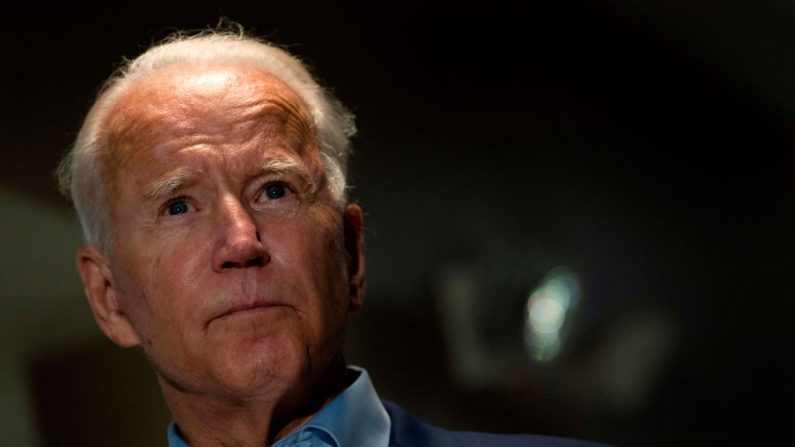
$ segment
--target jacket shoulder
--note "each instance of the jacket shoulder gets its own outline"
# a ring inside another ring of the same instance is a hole
[[[390,447],[594,447],[603,446],[603,444],[557,437],[533,435],[508,435],[448,430],[433,426],[418,419],[397,405],[388,401],[384,401],[384,405],[390,417],[391,422]]]

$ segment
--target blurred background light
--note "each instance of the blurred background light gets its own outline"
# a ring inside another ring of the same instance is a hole
[[[579,281],[573,271],[566,267],[557,267],[549,271],[542,281],[531,293],[527,301],[524,325],[524,338],[525,346],[531,358],[539,362],[547,362],[556,358],[560,352],[564,341],[564,331],[567,320],[580,301],[580,290]]]

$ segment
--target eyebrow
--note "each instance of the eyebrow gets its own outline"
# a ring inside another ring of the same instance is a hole
[[[194,182],[196,178],[203,174],[203,171],[185,167],[180,167],[168,173],[146,186],[144,196],[146,200],[155,200],[164,198],[170,196],[175,192],[183,188],[187,185]]]
[[[144,196],[147,201],[158,200],[171,196],[177,191],[196,181],[199,176],[203,175],[205,171],[184,167],[180,167],[164,175],[146,186]],[[295,175],[299,181],[302,190],[297,193],[306,192],[312,197],[316,191],[316,185],[310,174],[302,164],[291,158],[282,157],[269,159],[260,167],[259,174],[264,176],[271,175]]]

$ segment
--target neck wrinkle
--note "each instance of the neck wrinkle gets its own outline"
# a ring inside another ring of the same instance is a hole
[[[316,378],[303,380],[295,386],[274,395],[266,395],[253,399],[226,399],[215,396],[201,395],[176,388],[169,382],[158,376],[162,390],[181,437],[192,447],[216,447],[269,446],[288,435],[304,424],[322,408],[336,397],[354,381],[357,375],[354,371],[348,370],[341,352],[330,363],[326,369]]]

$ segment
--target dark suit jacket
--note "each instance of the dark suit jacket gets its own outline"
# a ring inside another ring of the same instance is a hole
[[[446,430],[426,424],[408,413],[400,407],[393,403],[384,400],[384,405],[391,419],[391,430],[389,447],[531,447],[595,447],[601,444],[555,437],[531,435],[504,435]]]

